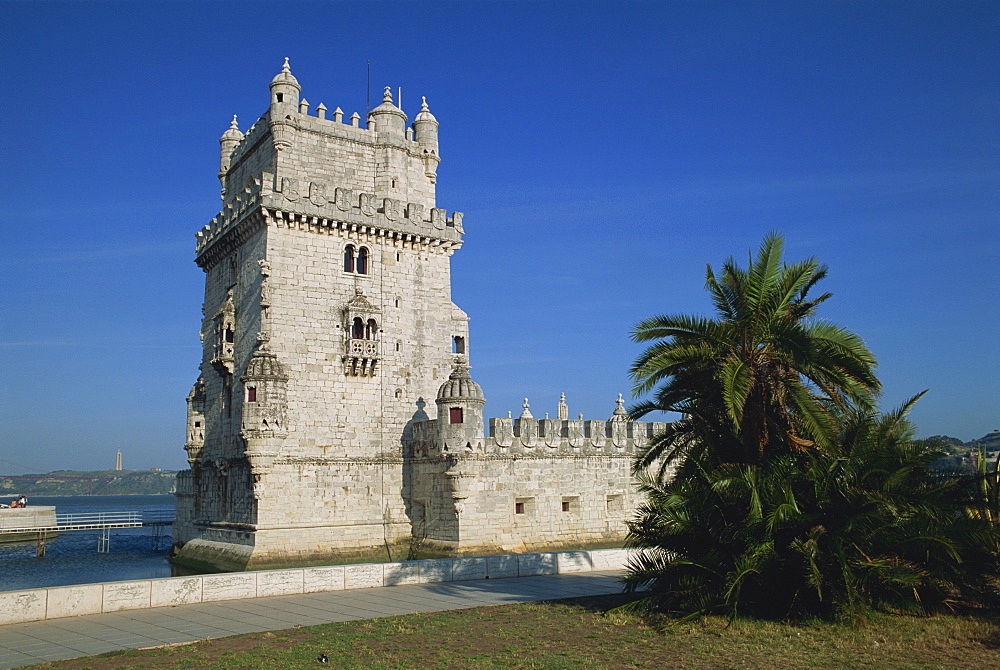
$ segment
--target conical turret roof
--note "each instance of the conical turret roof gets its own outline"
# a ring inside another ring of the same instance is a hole
[[[234,115],[230,126],[221,137],[222,140],[234,140],[239,141],[243,139],[244,137],[243,133],[239,130],[236,115]]]
[[[391,87],[387,86],[384,89],[383,100],[382,104],[373,109],[369,113],[369,115],[387,113],[396,114],[406,118],[406,114],[393,103],[392,98]]]
[[[459,399],[485,401],[483,392],[480,386],[473,380],[469,374],[470,367],[463,361],[456,363],[447,381],[443,383],[439,389],[437,396],[437,401],[454,400]]]
[[[302,90],[297,80],[291,73],[289,63],[287,56],[284,60],[283,68],[272,80],[270,86],[273,87],[280,84],[288,84],[293,86],[300,90]]]
[[[422,96],[422,103],[421,110],[415,118],[414,121],[431,121],[437,123],[436,117],[430,112],[426,99],[426,96]]]

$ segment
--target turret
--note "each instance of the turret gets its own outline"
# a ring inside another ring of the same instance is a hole
[[[234,115],[230,126],[223,134],[220,139],[220,167],[219,178],[222,183],[223,191],[223,199],[225,195],[225,177],[231,165],[232,154],[235,148],[244,137],[238,127],[236,114]]]
[[[425,97],[422,97],[422,104],[421,111],[414,119],[413,126],[415,133],[415,139],[422,153],[425,169],[425,175],[435,181],[437,167],[440,162],[438,143],[438,132],[439,124],[434,116],[429,110]]]
[[[384,90],[383,103],[369,112],[368,117],[369,127],[373,122],[378,135],[386,134],[401,138],[404,137],[407,116],[393,103],[391,89],[387,86]]]
[[[288,59],[286,56],[282,70],[275,76],[270,84],[271,97],[270,112],[270,124],[275,148],[279,151],[290,146],[295,123],[299,110],[299,96],[301,88],[295,77],[291,73]]]
[[[470,368],[462,358],[456,363],[448,379],[439,389],[436,401],[438,412],[439,445],[443,451],[462,451],[481,450],[483,446],[484,427],[483,410],[485,400],[481,387],[472,379],[468,372]]]
[[[254,480],[254,498],[264,498],[264,480],[278,454],[281,441],[289,432],[286,424],[287,404],[287,377],[276,355],[268,350],[265,342],[261,346],[253,354],[241,379],[243,385],[242,422],[240,434],[245,443],[245,452]]]
[[[187,437],[184,447],[188,454],[189,465],[193,467],[198,463],[205,439],[205,408],[206,394],[204,380],[200,377],[192,388],[187,398]]]

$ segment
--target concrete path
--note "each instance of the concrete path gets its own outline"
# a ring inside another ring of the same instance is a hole
[[[497,579],[406,585],[223,601],[90,615],[0,626],[0,668],[9,668],[86,656],[122,649],[137,649],[240,634],[335,622],[521,602],[620,593],[619,570]]]

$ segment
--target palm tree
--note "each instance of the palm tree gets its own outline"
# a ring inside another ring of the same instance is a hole
[[[852,618],[869,608],[928,611],[963,603],[996,604],[1000,529],[984,512],[990,504],[979,494],[975,477],[954,478],[934,476],[930,465],[944,453],[925,442],[913,441],[914,429],[905,417],[916,397],[897,410],[884,415],[856,409],[846,413],[834,412],[835,433],[829,449],[780,454],[758,463],[722,463],[710,469],[695,460],[687,465],[685,475],[665,481],[647,475],[639,476],[649,497],[630,524],[629,546],[643,550],[632,557],[625,580],[627,590],[645,592],[645,604],[677,614],[719,613],[776,618]]]
[[[717,277],[709,265],[705,282],[717,313],[717,319],[683,315],[656,315],[639,323],[632,332],[633,342],[653,342],[632,366],[633,396],[653,392],[652,397],[633,406],[629,412],[635,419],[655,410],[679,412],[684,416],[656,438],[634,464],[637,473],[663,458],[661,471],[689,455],[709,457],[717,462],[756,463],[776,454],[829,445],[834,432],[831,408],[871,407],[881,386],[874,374],[875,358],[858,336],[831,323],[813,318],[818,305],[830,297],[829,292],[810,299],[809,293],[828,271],[814,258],[791,264],[782,262],[783,238],[772,232],[764,238],[756,257],[751,257],[745,270],[729,257]]]

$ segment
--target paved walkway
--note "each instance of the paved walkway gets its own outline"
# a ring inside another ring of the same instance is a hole
[[[223,601],[90,615],[0,626],[0,669],[86,656],[122,649],[136,649],[248,633],[335,622],[491,605],[607,594],[621,592],[618,571],[594,572],[383,587]]]

